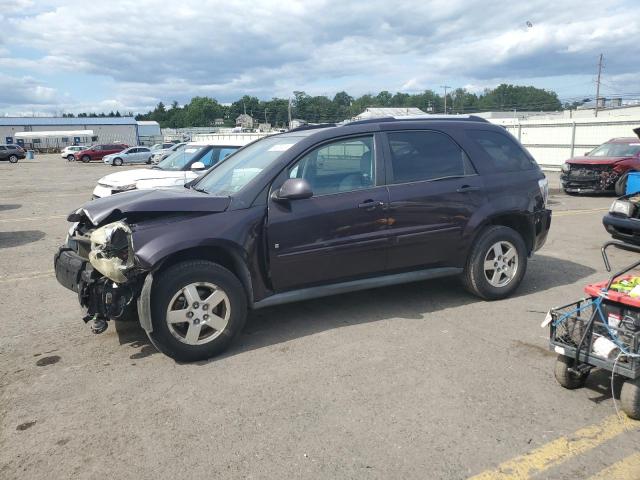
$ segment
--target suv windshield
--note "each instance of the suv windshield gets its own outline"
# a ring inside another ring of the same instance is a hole
[[[602,157],[619,157],[634,156],[640,152],[640,142],[628,143],[606,143],[598,147],[589,154],[589,156]]]
[[[179,150],[173,153],[153,167],[158,169],[175,171],[182,170],[187,166],[194,156],[203,150],[206,146],[187,146],[187,147]]]
[[[280,136],[275,136],[262,139],[241,149],[214,168],[197,182],[197,188],[207,193],[218,196],[228,196],[240,190],[283,153],[304,137]]]

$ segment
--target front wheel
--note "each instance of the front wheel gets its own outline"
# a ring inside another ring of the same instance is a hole
[[[154,286],[151,293],[151,312],[153,331],[148,333],[149,339],[158,350],[176,360],[188,362],[207,359],[223,352],[241,332],[246,320],[247,310],[247,299],[242,285],[236,276],[224,267],[209,261],[196,260],[182,262],[172,266],[161,272],[154,280]]]
[[[570,370],[574,364],[575,360],[564,355],[558,355],[554,369],[554,374],[557,381],[561,386],[567,389],[575,389],[583,387],[587,379],[588,373],[578,374]]]
[[[467,289],[472,293],[486,300],[495,300],[505,298],[515,291],[521,282],[527,267],[527,254],[525,244],[520,234],[511,228],[504,226],[490,226],[483,230],[474,244],[468,257],[463,276],[463,280]]]
[[[89,163],[91,159],[89,155],[84,155],[83,157],[82,155],[81,161],[85,163]]]
[[[74,155],[71,155],[71,154],[67,156],[67,160],[70,162],[74,161],[75,159]]]
[[[15,155],[10,155],[8,159],[10,163],[14,163],[14,164],[18,162],[18,157]]]
[[[113,161],[113,165],[116,166],[122,166],[123,162],[124,161],[120,158],[115,158]]]

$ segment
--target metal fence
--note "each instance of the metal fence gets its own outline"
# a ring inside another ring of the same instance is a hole
[[[520,123],[514,122],[494,122],[501,124],[525,146],[543,168],[552,169],[559,169],[564,161],[574,156],[583,155],[603,143],[613,138],[620,137],[636,137],[632,129],[640,127],[640,119],[635,120],[627,118],[623,120],[609,120],[597,121],[593,119],[560,120],[556,121],[545,120],[529,121]]]

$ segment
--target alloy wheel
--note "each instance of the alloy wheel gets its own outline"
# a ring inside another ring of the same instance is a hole
[[[504,287],[510,283],[516,276],[518,272],[518,254],[514,245],[507,241],[499,241],[490,247],[485,256],[483,267],[485,277],[490,284],[495,287]]]
[[[228,324],[231,312],[230,301],[226,293],[219,287],[211,283],[203,282],[189,284],[176,293],[169,303],[166,313],[166,320],[169,330],[174,337],[181,342],[190,345],[201,345],[210,342],[221,335]]]

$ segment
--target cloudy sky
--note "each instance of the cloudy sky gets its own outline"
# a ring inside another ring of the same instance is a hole
[[[248,1],[222,0],[0,0],[0,115],[89,111],[146,111],[159,101],[186,103],[192,96],[207,95],[227,103],[246,93],[263,98],[288,97],[294,89],[327,96],[343,89],[354,95],[382,90],[412,92],[448,85],[477,91],[503,83],[525,84],[555,90],[563,100],[594,95],[596,66],[599,53],[605,54],[602,93],[640,97],[640,69],[638,0],[523,1],[419,0],[270,0]]]

